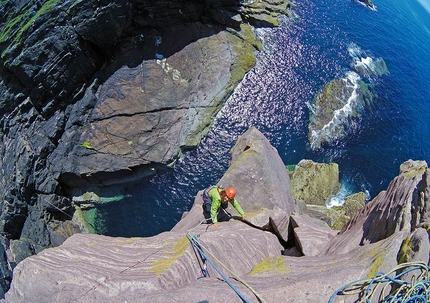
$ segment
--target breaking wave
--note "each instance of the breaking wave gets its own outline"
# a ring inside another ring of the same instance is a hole
[[[389,72],[385,62],[382,58],[373,58],[365,53],[359,46],[352,42],[348,47],[348,52],[353,61],[351,65],[357,72],[367,77],[374,76],[374,75],[379,76],[390,73]]]
[[[363,106],[362,98],[359,98],[361,85],[360,84],[360,75],[350,70],[342,80],[342,95],[334,97],[344,106],[337,109],[332,112],[332,118],[324,125],[320,128],[310,126],[311,130],[310,137],[311,149],[319,148],[323,143],[330,142],[334,139],[342,137],[347,134],[351,119],[353,117],[360,113]],[[314,118],[318,120],[320,114],[325,110],[319,105],[315,108],[309,110],[315,114]],[[327,104],[327,102],[322,102],[323,104]],[[316,126],[319,121],[317,121]]]

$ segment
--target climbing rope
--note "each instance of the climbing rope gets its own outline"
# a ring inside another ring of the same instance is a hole
[[[400,264],[390,271],[386,273],[377,273],[373,278],[360,280],[348,284],[341,288],[333,294],[328,303],[333,303],[336,296],[341,295],[358,295],[359,300],[353,302],[362,303],[378,302],[383,303],[425,303],[430,302],[430,267],[423,262],[412,262]],[[409,282],[401,279],[407,274],[412,275]],[[376,302],[374,296],[379,293],[379,294]],[[377,292],[381,286],[382,290]]]
[[[191,235],[192,231],[205,222],[211,218],[209,218],[202,221],[196,226],[188,231],[187,231],[186,235],[189,240],[193,246],[199,253],[201,259],[203,263],[203,267],[201,266],[203,276],[198,278],[207,277],[208,273],[205,265],[207,261],[224,280],[236,293],[242,300],[246,303],[250,302],[240,292],[229,280],[215,265],[208,257],[204,252],[203,249],[219,264],[231,274],[233,275],[235,279],[244,285],[256,296],[260,303],[266,303],[262,298],[252,287],[226,266],[218,259],[212,254],[208,248],[203,245],[195,235]]]

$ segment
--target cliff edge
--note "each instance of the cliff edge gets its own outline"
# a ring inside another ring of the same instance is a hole
[[[246,222],[232,220],[221,223],[219,228],[199,223],[203,220],[201,198],[198,194],[193,207],[171,231],[150,238],[115,238],[97,235],[75,234],[58,247],[48,249],[19,263],[15,269],[11,288],[6,294],[4,302],[64,302],[81,301],[104,302],[133,302],[137,301],[156,302],[243,302],[243,297],[249,302],[326,302],[340,288],[349,282],[372,277],[378,272],[387,272],[399,264],[414,261],[429,262],[429,169],[424,161],[408,161],[402,164],[399,175],[390,184],[388,188],[367,204],[350,220],[340,232],[334,232],[326,225],[301,213],[292,199],[288,174],[275,150],[258,130],[251,128],[241,137],[232,152],[232,162],[222,181],[232,183],[238,188],[238,198],[249,218]],[[355,302],[356,296],[338,294],[343,302]],[[245,172],[247,168],[262,178],[256,183]],[[301,253],[299,258],[289,254],[292,247]],[[265,166],[255,165],[255,159],[261,159]],[[264,161],[268,156],[274,161],[269,164]],[[270,198],[260,200],[256,193]],[[269,192],[275,188],[276,195],[270,196]],[[290,232],[279,232],[286,229]]]

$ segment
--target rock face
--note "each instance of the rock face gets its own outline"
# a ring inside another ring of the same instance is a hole
[[[20,240],[19,259],[60,242],[79,229],[70,222],[74,210],[70,198],[75,188],[95,187],[154,172],[158,166],[171,165],[180,156],[182,149],[196,146],[207,131],[214,116],[233,89],[255,62],[254,52],[262,47],[256,39],[250,26],[277,26],[277,16],[287,13],[288,1],[199,1],[192,0],[170,1],[113,0],[65,1],[5,0],[0,5],[0,175],[0,198],[2,202],[0,221],[0,232],[3,237],[2,243],[8,252],[9,240]],[[10,274],[3,272],[3,286],[6,290]]]
[[[294,210],[294,206],[291,194],[291,185],[288,171],[282,161],[277,151],[263,135],[256,128],[252,127],[237,140],[237,141],[231,152],[231,163],[229,168],[218,183],[226,186],[230,184],[234,186],[238,191],[237,196],[240,202],[244,207],[251,223],[261,228],[272,230],[281,238],[286,241],[288,240],[288,229],[289,217]]]
[[[320,163],[316,163],[311,160],[301,160],[295,168],[292,178],[292,194],[293,198],[305,201],[308,204],[321,205],[325,205],[328,199],[337,193],[340,189],[338,164],[334,163],[326,164]]]
[[[253,226],[273,233],[284,242],[290,241],[289,228],[289,216],[296,210],[291,194],[289,174],[278,153],[263,134],[254,127],[250,127],[237,141],[231,152],[231,165],[217,184],[225,187],[234,186],[237,191],[236,197],[246,214],[248,222]],[[182,220],[171,230],[185,232],[198,224],[202,219],[202,190],[196,197],[193,207],[186,216],[186,220]],[[239,216],[234,209],[230,211],[233,216]]]
[[[401,262],[420,261],[429,262],[430,245],[428,236],[429,216],[429,171],[424,161],[408,161],[402,165],[400,175],[393,180],[387,189],[367,204],[348,222],[340,233],[334,232],[321,222],[298,212],[290,217],[290,230],[295,246],[289,247],[272,232],[265,231],[250,222],[231,221],[221,223],[219,228],[205,224],[199,224],[203,218],[200,197],[196,197],[194,206],[171,231],[150,238],[115,238],[98,235],[75,234],[58,247],[45,250],[20,262],[15,269],[11,288],[6,294],[3,302],[69,302],[73,301],[92,302],[144,301],[149,302],[210,302],[216,298],[216,302],[243,302],[244,297],[250,302],[284,302],[287,297],[289,302],[326,302],[340,288],[349,282],[372,277],[379,271],[386,272]],[[242,173],[242,165],[253,167],[255,159],[265,159],[264,153],[274,154],[256,129],[252,129],[241,138],[232,153],[232,163],[224,178]],[[282,214],[295,207],[291,198],[283,205],[276,204]],[[342,302],[357,302],[357,295],[339,295]],[[263,184],[270,185],[277,182],[274,176],[262,176]],[[239,188],[242,196],[253,193],[253,186]],[[273,200],[260,200],[260,208],[273,207]],[[244,198],[243,205],[246,212],[256,206],[255,202],[248,204]],[[210,274],[202,278],[202,269]],[[194,246],[188,240],[197,239]]]

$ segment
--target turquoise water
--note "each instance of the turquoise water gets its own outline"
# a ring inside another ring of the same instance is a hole
[[[115,236],[151,236],[170,229],[179,221],[183,212],[189,210],[199,190],[218,181],[227,169],[230,150],[238,137],[251,126],[257,126],[277,149],[285,164],[295,164],[302,159],[310,159],[320,162],[335,162],[339,164],[342,187],[341,196],[364,190],[372,197],[387,188],[388,184],[398,173],[400,164],[409,159],[430,161],[430,127],[428,121],[430,114],[430,14],[421,3],[428,4],[428,0],[393,0],[389,2],[373,0],[377,10],[372,10],[354,1],[346,0],[303,0],[296,2],[293,18],[284,22],[280,28],[258,30],[258,35],[267,49],[258,54],[258,64],[245,78],[218,115],[213,127],[197,149],[187,153],[184,159],[172,170],[163,172],[136,184],[127,184],[123,189],[126,199],[101,205],[97,209],[97,229],[99,233]],[[360,75],[362,80],[372,85],[373,91],[377,96],[370,105],[363,108],[361,118],[345,119],[347,134],[332,141],[318,149],[312,149],[308,137],[309,112],[315,95],[332,79],[346,79],[354,70],[352,66],[357,62],[368,62],[369,58],[373,60],[383,58],[390,74],[366,76]]]

